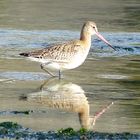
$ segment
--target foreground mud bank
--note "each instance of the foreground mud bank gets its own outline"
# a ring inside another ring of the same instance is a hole
[[[29,140],[27,139],[34,140],[38,139],[43,140],[47,139],[52,140],[53,139],[58,140],[66,140],[64,139],[71,140],[77,140],[81,139],[85,140],[96,139],[96,140],[103,139],[109,140],[111,139],[116,140],[127,139],[132,140],[130,139],[136,140],[140,139],[140,134],[124,133],[104,133],[98,132],[88,131],[84,129],[79,129],[81,130],[76,131],[71,128],[63,129],[61,129],[57,131],[39,132],[34,131],[28,128],[25,128],[18,124],[13,122],[3,122],[1,123],[0,124],[0,139],[18,139]]]

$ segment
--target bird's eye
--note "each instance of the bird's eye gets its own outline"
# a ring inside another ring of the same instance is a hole
[[[93,29],[95,29],[95,26],[93,26]]]

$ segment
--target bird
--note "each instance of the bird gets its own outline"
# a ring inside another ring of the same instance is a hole
[[[58,70],[59,73],[58,74],[59,79],[61,79],[61,73],[62,71],[76,68],[83,64],[89,52],[91,45],[91,39],[92,35],[95,35],[103,41],[110,47],[115,50],[115,48],[99,33],[95,22],[91,21],[88,21],[83,24],[80,35],[80,39],[78,39],[70,41],[60,44],[56,44],[50,45],[45,48],[36,50],[29,52],[25,52],[18,54],[21,56],[27,57],[28,58],[32,61],[35,61],[40,63],[40,65],[41,69],[48,73],[49,75],[54,76],[55,76],[52,72],[48,71],[52,69],[54,70]]]

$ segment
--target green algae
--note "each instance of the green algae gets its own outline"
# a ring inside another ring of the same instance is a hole
[[[1,124],[0,122],[0,127],[2,127],[6,129],[18,129],[22,127],[18,124],[13,122],[2,122]]]
[[[28,139],[32,140],[36,139],[47,140],[45,139],[62,140],[81,140],[81,139],[88,140],[94,139],[98,140],[102,139],[111,140],[119,140],[117,139],[123,140],[121,139],[134,140],[132,139],[139,140],[140,138],[140,134],[133,134],[128,132],[122,133],[104,133],[92,131],[90,131],[86,129],[82,128],[79,130],[75,130],[72,128],[65,128],[67,129],[61,128],[60,130],[56,131],[43,132],[41,131],[37,132],[32,130],[28,128],[25,128],[18,124],[13,122],[3,122],[1,123],[0,124],[0,140],[1,138],[14,139]]]

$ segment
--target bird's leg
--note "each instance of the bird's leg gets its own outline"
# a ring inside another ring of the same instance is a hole
[[[42,70],[43,70],[53,77],[55,77],[55,75],[47,70],[48,69],[45,69],[43,64],[40,65],[40,66]]]
[[[43,82],[43,85],[42,83],[38,89],[40,90],[43,90],[44,86],[48,84],[50,82],[56,78],[57,77],[50,77],[50,78]]]
[[[61,78],[61,71],[59,69],[59,81]]]

